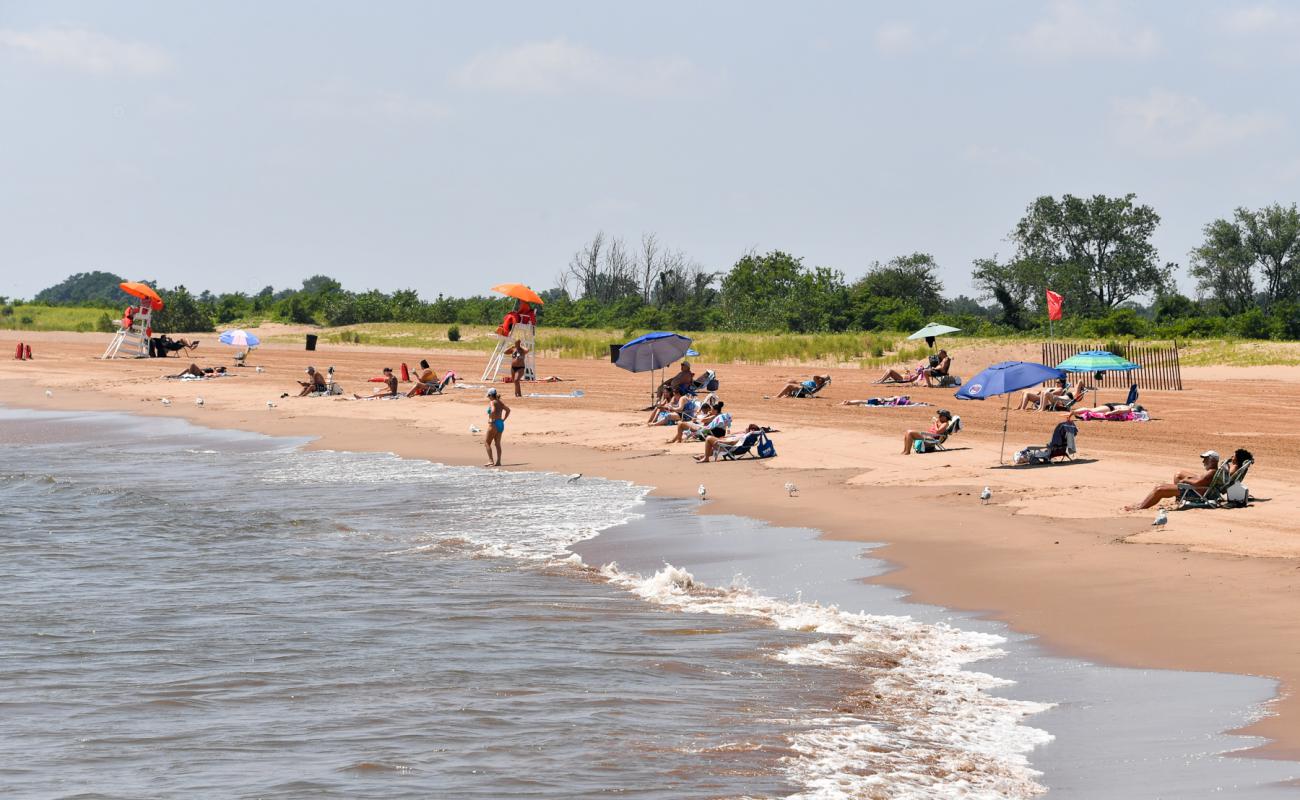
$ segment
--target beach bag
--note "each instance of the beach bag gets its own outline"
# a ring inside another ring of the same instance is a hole
[[[1244,484],[1237,483],[1228,487],[1226,491],[1226,500],[1229,506],[1246,506],[1249,493],[1247,488]]]
[[[774,444],[770,438],[763,436],[757,446],[757,454],[760,459],[775,457],[777,455]]]
[[[1050,463],[1051,450],[1048,448],[1034,448],[1030,447],[1016,452],[1013,457],[1013,463],[1025,465],[1040,465]]]

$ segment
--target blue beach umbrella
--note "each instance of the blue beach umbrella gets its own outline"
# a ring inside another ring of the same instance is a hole
[[[257,336],[242,329],[232,329],[220,333],[219,340],[220,343],[232,346],[250,348],[260,345],[260,340]]]
[[[653,371],[667,366],[684,357],[690,349],[692,342],[690,338],[675,333],[659,331],[648,333],[622,345],[615,366],[633,372]],[[652,374],[652,396],[654,383]]]
[[[1126,372],[1141,368],[1139,365],[1108,351],[1096,350],[1078,352],[1057,365],[1059,369],[1069,372],[1083,372],[1094,373],[1110,371],[1119,371]],[[1096,398],[1096,387],[1094,387],[1094,402]]]
[[[980,400],[999,395],[1008,395],[1004,410],[1004,422],[1000,463],[1004,462],[1005,443],[1009,413],[1010,393],[1046,382],[1061,379],[1066,375],[1063,370],[1034,362],[1006,361],[990,366],[966,382],[954,395],[959,399],[975,399]]]

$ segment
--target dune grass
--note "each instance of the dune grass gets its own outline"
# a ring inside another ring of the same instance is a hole
[[[101,319],[113,315],[101,308],[63,307],[55,307],[36,305],[5,305],[0,308],[0,329],[42,331],[69,331],[84,332],[102,330],[100,323]]]
[[[875,368],[887,365],[916,363],[930,352],[923,342],[906,342],[904,334],[884,333],[796,334],[685,332],[694,340],[693,347],[701,353],[701,360],[711,364],[728,363],[764,364],[787,363]],[[460,340],[453,342],[448,337],[449,325],[431,324],[375,323],[324,329],[319,334],[325,343],[409,347],[433,350],[492,351],[497,341],[492,326],[459,325]],[[646,331],[634,331],[541,328],[536,345],[540,352],[557,358],[608,359],[610,344],[624,342]],[[297,341],[299,336],[272,336],[269,341]]]

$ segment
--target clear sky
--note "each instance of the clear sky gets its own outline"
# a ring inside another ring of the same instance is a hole
[[[855,278],[872,262],[919,250],[936,255],[949,293],[968,292],[971,259],[1010,252],[1007,233],[1037,194],[1135,194],[1164,217],[1156,242],[1163,258],[1184,264],[1205,223],[1237,207],[1296,202],[1300,189],[1296,88],[1300,82],[1300,4],[1180,2],[817,3],[643,2],[64,2],[0,0],[0,294],[27,296],[73,272],[96,269],[219,291],[296,286],[309,274],[327,273],[354,290],[415,288],[423,295],[481,293],[498,281],[520,280],[545,289],[596,230],[634,242],[646,231],[710,269],[726,269],[743,251],[779,248]]]

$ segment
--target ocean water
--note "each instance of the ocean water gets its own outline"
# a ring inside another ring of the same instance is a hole
[[[1104,669],[1044,656],[995,625],[901,602],[894,593],[853,580],[874,568],[861,548],[733,518],[701,518],[684,502],[647,501],[645,488],[620,482],[451,467],[386,455],[303,450],[299,441],[201,429],[178,420],[0,410],[0,586],[0,795],[5,797],[774,798],[1017,798],[1041,795],[1126,797],[1269,796],[1292,766],[1218,756],[1244,742],[1218,733],[1249,718],[1274,688],[1258,679]]]

